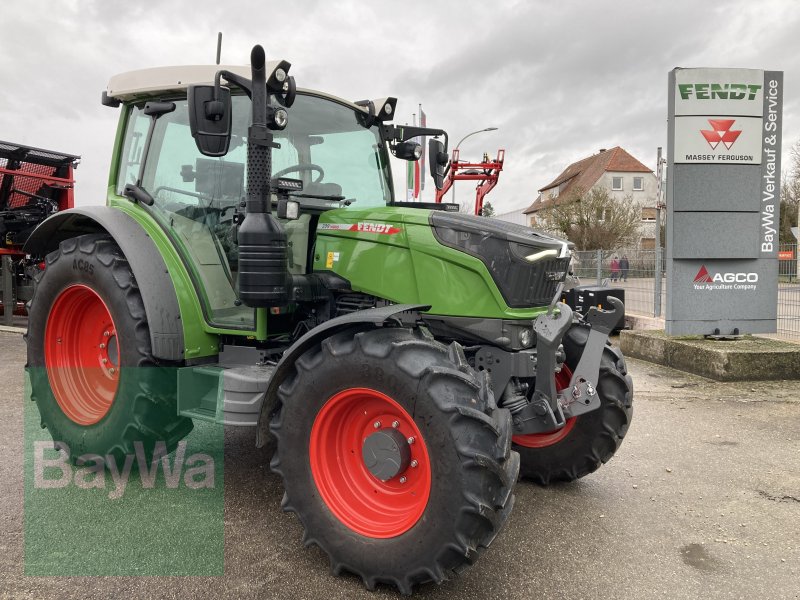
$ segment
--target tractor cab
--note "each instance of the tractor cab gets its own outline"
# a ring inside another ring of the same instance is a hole
[[[111,80],[106,103],[126,101],[114,194],[111,203],[128,203],[126,199],[141,199],[169,237],[191,273],[209,323],[222,329],[255,330],[255,310],[238,301],[239,252],[236,226],[244,216],[244,200],[246,196],[248,131],[251,117],[250,98],[242,92],[231,95],[230,143],[223,156],[207,156],[200,152],[191,131],[191,106],[186,94],[186,82],[213,81],[215,67],[157,68],[120,75]],[[287,237],[287,264],[290,275],[310,273],[314,229],[321,213],[333,209],[361,209],[387,206],[394,198],[388,151],[380,121],[369,117],[369,109],[329,95],[307,90],[298,90],[285,129],[275,131],[271,162],[271,180],[285,185],[274,187],[270,198],[275,209],[280,196],[296,204],[296,213],[279,218]],[[170,81],[183,81],[179,89],[171,89]]]

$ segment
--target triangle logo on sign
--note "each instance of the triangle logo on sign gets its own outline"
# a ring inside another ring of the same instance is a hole
[[[709,119],[708,122],[712,130],[700,130],[700,132],[714,151],[717,147],[721,141],[729,151],[742,132],[741,130],[732,130],[735,119]]]

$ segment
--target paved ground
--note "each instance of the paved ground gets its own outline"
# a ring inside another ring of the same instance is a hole
[[[741,383],[723,384],[637,361],[629,361],[636,388],[634,420],[628,436],[616,457],[598,472],[572,484],[542,488],[524,483],[517,486],[517,503],[509,525],[478,564],[455,581],[422,587],[417,597],[446,598],[689,598],[800,598],[800,382]],[[399,597],[386,587],[371,595],[353,577],[332,578],[321,551],[301,547],[301,529],[294,517],[280,512],[281,484],[267,469],[268,456],[253,448],[251,431],[226,431],[225,484],[225,576],[172,578],[138,577],[78,578],[23,576],[22,371],[25,347],[20,335],[0,332],[1,388],[0,427],[0,598],[81,598],[85,597],[166,598],[242,597],[347,598]]]

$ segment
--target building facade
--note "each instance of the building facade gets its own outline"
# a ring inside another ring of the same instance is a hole
[[[622,200],[629,197],[640,207],[641,217],[638,238],[635,244],[635,250],[651,250],[655,248],[657,231],[656,222],[656,206],[658,187],[657,178],[651,170],[621,147],[615,147],[610,149],[601,149],[598,153],[571,164],[551,182],[540,189],[537,199],[523,212],[527,219],[526,224],[532,227],[543,226],[543,211],[561,201],[569,202],[571,195],[599,188],[607,191],[612,200]]]

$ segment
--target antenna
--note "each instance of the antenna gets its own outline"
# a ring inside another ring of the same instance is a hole
[[[221,54],[222,36],[222,32],[218,32],[217,46],[216,57],[216,64],[218,65],[220,64]]]

